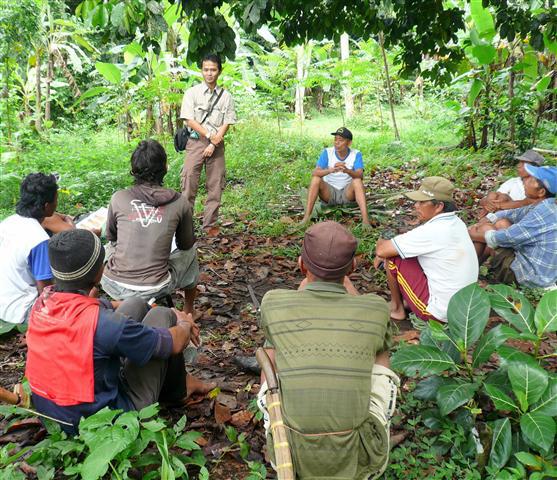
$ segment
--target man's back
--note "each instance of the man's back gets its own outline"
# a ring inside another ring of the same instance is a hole
[[[176,192],[166,188],[144,185],[139,185],[132,188],[116,192],[111,199],[107,224],[107,239],[115,243],[115,251],[107,263],[106,276],[112,279],[132,285],[154,285],[163,281],[169,276],[168,263],[173,236],[176,232],[177,247],[181,249],[191,248],[194,242],[193,223],[190,207],[185,198]]]
[[[275,349],[275,359],[281,387],[282,407],[285,423],[293,430],[291,436],[293,456],[305,459],[297,462],[300,478],[360,478],[361,472],[385,461],[385,453],[381,449],[387,439],[371,432],[379,431],[369,413],[372,370],[377,352],[388,349],[389,335],[388,327],[389,321],[388,307],[384,300],[373,294],[358,296],[348,295],[342,285],[328,282],[312,282],[302,291],[273,290],[265,295],[261,308],[261,324],[269,344]],[[332,435],[306,436],[324,433],[337,433]],[[375,459],[370,452],[381,452]]]

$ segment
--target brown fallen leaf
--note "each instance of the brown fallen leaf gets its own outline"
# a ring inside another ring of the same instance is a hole
[[[216,237],[218,236],[220,232],[220,228],[217,226],[213,226],[206,230],[206,235],[209,237]]]
[[[232,416],[230,410],[227,406],[223,405],[217,401],[215,404],[214,413],[216,422],[221,425],[227,422],[231,419]]]
[[[411,342],[419,339],[420,333],[416,330],[409,330],[407,331],[394,337],[394,341],[397,342],[405,341],[407,342]]]
[[[242,427],[246,425],[251,421],[254,416],[254,413],[246,410],[242,410],[232,415],[230,422],[233,426],[238,427]]]

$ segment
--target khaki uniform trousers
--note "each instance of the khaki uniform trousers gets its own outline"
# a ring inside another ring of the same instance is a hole
[[[201,172],[204,164],[205,166],[207,196],[204,209],[203,220],[203,228],[209,227],[216,222],[221,202],[221,197],[225,182],[225,169],[224,142],[216,148],[212,156],[207,158],[202,158],[202,153],[209,144],[209,140],[205,138],[194,139],[190,138],[187,144],[184,165],[182,169],[182,190],[193,210],[198,189]]]

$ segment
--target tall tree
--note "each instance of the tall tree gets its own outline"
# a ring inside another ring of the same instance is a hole
[[[354,100],[353,98],[350,83],[346,80],[350,75],[350,71],[347,69],[343,69],[343,79],[342,85],[345,109],[345,117],[348,119],[352,118],[354,114]],[[340,40],[340,44],[341,60],[344,64],[349,60],[349,37],[346,32],[341,35]]]

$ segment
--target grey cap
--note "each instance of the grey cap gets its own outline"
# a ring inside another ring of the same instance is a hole
[[[536,166],[542,166],[545,161],[544,157],[537,152],[533,150],[528,150],[520,155],[515,157],[516,160],[525,162],[530,163]]]

